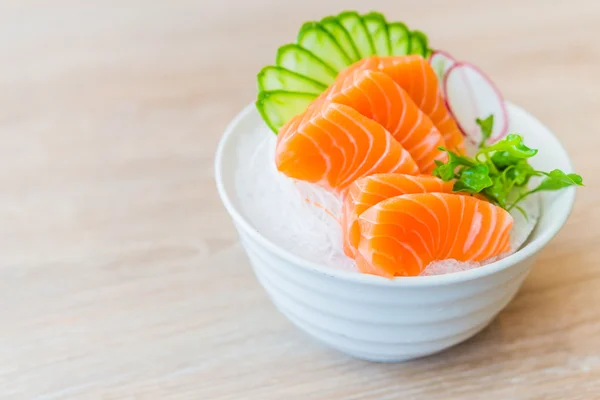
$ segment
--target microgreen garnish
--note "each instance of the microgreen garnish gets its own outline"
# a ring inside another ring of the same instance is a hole
[[[490,177],[490,172],[488,166],[483,163],[464,168],[460,173],[459,179],[455,182],[453,190],[469,193],[479,193],[484,189],[490,187],[494,183]]]
[[[476,120],[477,125],[479,126],[482,134],[482,139],[480,144],[480,148],[485,146],[486,141],[490,138],[493,128],[494,120],[494,116],[495,115],[491,114],[486,119],[482,120],[478,118]]]
[[[504,139],[487,146],[486,141],[490,138],[493,127],[493,114],[487,118],[475,120],[482,132],[482,141],[476,155],[472,158],[441,147],[439,149],[448,154],[448,161],[444,163],[437,161],[433,174],[445,181],[455,180],[453,191],[484,195],[491,202],[508,210],[517,209],[525,215],[524,210],[517,204],[531,194],[542,191],[555,191],[571,186],[583,186],[583,181],[580,175],[572,173],[568,174],[558,169],[547,172],[537,170],[529,164],[528,159],[536,155],[539,150],[530,148],[524,144],[522,136],[515,134],[509,134]],[[535,188],[529,190],[527,185],[532,177],[545,177]]]
[[[532,149],[523,144],[523,138],[517,134],[509,134],[502,140],[492,145],[482,147],[475,158],[481,154],[488,154],[494,152],[506,152],[508,156],[513,159],[526,159],[532,157],[537,154],[538,150],[536,149]]]

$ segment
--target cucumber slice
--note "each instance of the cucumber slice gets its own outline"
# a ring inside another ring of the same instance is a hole
[[[347,30],[339,23],[335,17],[329,16],[320,21],[321,25],[335,38],[338,44],[350,59],[353,62],[360,60],[360,56]]]
[[[366,28],[370,35],[376,54],[382,56],[387,56],[391,55],[390,43],[387,28],[387,23],[383,14],[376,12],[370,12],[370,13],[363,15],[362,18]]]
[[[399,22],[395,22],[388,25],[388,32],[390,43],[391,51],[391,55],[406,55],[410,53],[410,32],[405,24]]]
[[[361,58],[365,58],[375,54],[375,50],[369,34],[359,14],[353,11],[347,11],[339,14],[337,18],[340,24],[347,30],[355,45]]]
[[[428,47],[426,50],[426,52],[424,56],[424,58],[429,59],[430,59],[433,54],[434,50]]]
[[[309,93],[318,95],[324,91],[327,87],[324,85],[307,77],[281,67],[273,66],[267,66],[260,71],[257,76],[259,90],[264,92],[268,91],[283,90],[294,92]]]
[[[317,22],[308,22],[303,25],[298,33],[297,42],[299,45],[309,51],[322,60],[329,66],[337,71],[339,71],[351,64],[351,61],[342,48],[338,44],[335,38],[323,27]]]
[[[427,57],[430,53],[428,46],[428,39],[426,35],[420,31],[416,30],[411,32],[410,37],[410,54],[418,54],[424,56],[422,57]]]
[[[310,78],[326,86],[333,83],[338,73],[309,51],[296,44],[289,44],[283,46],[278,49],[275,63],[279,66]]]
[[[259,92],[257,100],[255,104],[265,123],[277,134],[279,129],[288,121],[293,117],[303,112],[312,102],[317,96],[312,94],[292,92],[277,90],[278,91]]]

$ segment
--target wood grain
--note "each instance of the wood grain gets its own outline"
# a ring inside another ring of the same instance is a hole
[[[165,2],[56,0],[52,2],[8,0],[0,4],[0,189],[0,395],[1,399],[346,399],[600,399],[600,280],[597,267],[600,256],[600,181],[598,177],[600,62],[600,1],[507,0],[493,3],[475,0],[368,1],[368,9],[362,1],[182,0]],[[277,313],[254,278],[214,187],[212,168],[214,149],[226,123],[255,96],[255,72],[272,61],[277,46],[293,39],[301,22],[353,7],[362,11],[376,9],[429,33],[432,44],[478,64],[492,76],[508,98],[528,109],[557,133],[586,180],[569,223],[547,249],[517,298],[486,330],[468,342],[439,355],[400,365],[371,364],[350,359],[309,339]]]

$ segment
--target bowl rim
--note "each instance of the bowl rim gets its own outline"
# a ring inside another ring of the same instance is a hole
[[[214,169],[217,189],[222,202],[236,225],[240,228],[262,247],[284,260],[301,268],[346,281],[378,286],[411,287],[435,286],[453,284],[472,280],[491,275],[514,265],[531,257],[547,245],[557,234],[570,216],[574,204],[576,191],[574,187],[568,188],[562,192],[564,207],[560,207],[560,214],[555,214],[549,227],[545,230],[534,240],[516,252],[498,261],[473,269],[445,274],[428,276],[397,277],[390,279],[378,276],[352,271],[339,270],[307,260],[277,245],[257,231],[249,221],[236,208],[225,188],[222,174],[224,155],[224,150],[231,139],[241,121],[254,111],[255,106],[252,102],[236,115],[227,126],[216,150]],[[535,121],[544,130],[544,134],[551,136],[557,142],[563,157],[567,161],[569,173],[573,170],[571,160],[567,152],[554,133],[544,124],[523,108],[510,102],[506,101],[506,106],[509,111],[520,113]]]

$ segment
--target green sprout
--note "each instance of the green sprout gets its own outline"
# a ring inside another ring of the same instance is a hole
[[[530,148],[523,143],[523,136],[516,134],[509,134],[503,139],[491,145],[486,144],[490,137],[493,128],[494,118],[492,114],[488,118],[475,120],[481,129],[482,140],[477,153],[473,158],[456,153],[442,147],[438,148],[448,154],[448,162],[436,161],[436,167],[432,173],[444,181],[454,181],[453,191],[484,195],[491,202],[509,211],[515,208],[525,214],[518,205],[522,200],[535,193],[542,191],[555,191],[571,186],[583,186],[583,181],[580,175],[555,169],[549,172],[540,171],[531,166],[528,159],[536,155],[539,150]],[[529,189],[527,185],[532,177],[545,177],[534,189]]]

